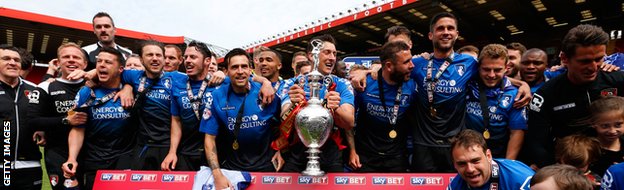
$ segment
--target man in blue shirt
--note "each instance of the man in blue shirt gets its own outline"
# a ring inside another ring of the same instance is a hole
[[[416,87],[413,80],[409,78],[411,72],[414,67],[409,46],[403,41],[386,43],[382,48],[381,52],[382,68],[379,75],[382,79],[374,80],[368,75],[366,90],[356,93],[355,98],[356,111],[355,146],[350,151],[350,160],[349,165],[359,172],[406,172],[408,165],[406,151],[406,140],[409,130],[404,118],[405,112],[411,104],[412,94]],[[347,141],[353,140],[352,133],[347,133]]]
[[[343,172],[342,157],[342,149],[347,148],[342,144],[341,129],[348,130],[352,129],[354,125],[354,98],[352,88],[349,82],[346,80],[330,74],[336,62],[336,48],[334,38],[330,35],[323,35],[312,38],[321,40],[323,44],[319,54],[319,61],[318,70],[321,74],[331,77],[335,86],[333,90],[331,86],[321,85],[320,94],[320,98],[327,100],[326,107],[334,111],[333,117],[334,121],[334,125],[342,129],[334,128],[329,138],[320,149],[323,152],[320,154],[321,170],[328,172]],[[305,76],[299,76],[285,83],[279,96],[283,98],[282,107],[282,114],[286,114],[289,108],[309,98],[310,89]],[[284,158],[286,162],[284,166],[284,171],[289,172],[299,172],[304,170],[306,166],[308,153],[304,152],[308,149],[299,140],[293,127],[289,132],[292,138],[291,145],[284,154]],[[312,46],[308,44],[308,56],[312,61]]]
[[[63,170],[66,176],[74,176],[78,167],[82,168],[81,170],[84,176],[76,177],[79,179],[85,179],[84,184],[87,189],[91,190],[97,170],[106,169],[129,169],[129,154],[133,145],[134,131],[136,130],[136,126],[129,125],[130,111],[122,108],[120,101],[112,101],[113,96],[120,90],[121,85],[120,76],[123,71],[124,60],[122,54],[118,51],[108,47],[103,47],[98,55],[96,67],[97,75],[100,82],[100,86],[95,88],[83,87],[78,93],[76,97],[76,107],[74,111],[70,111],[69,115],[76,114],[71,112],[83,112],[88,115],[87,122],[83,125],[73,126],[69,134],[69,155],[67,160],[63,165]],[[79,152],[83,159],[79,164],[77,161]],[[71,168],[67,167],[70,163],[74,166]]]
[[[200,126],[200,132],[205,133],[204,145],[208,162],[215,179],[215,189],[229,188],[230,181],[221,172],[220,168],[235,170],[272,172],[280,168],[272,164],[272,157],[279,157],[279,153],[270,148],[270,143],[274,136],[278,122],[280,102],[277,97],[269,104],[265,106],[259,103],[258,96],[260,92],[261,84],[256,82],[249,82],[251,72],[249,55],[243,50],[238,48],[229,52],[224,59],[227,66],[227,73],[231,80],[230,85],[223,86],[212,92],[207,92],[205,105]]]
[[[135,119],[138,124],[137,145],[134,151],[134,160],[133,169],[146,170],[159,170],[162,162],[167,154],[169,149],[170,139],[171,113],[171,91],[174,81],[181,81],[185,80],[184,75],[173,72],[163,72],[164,60],[164,44],[154,41],[146,41],[141,46],[140,55],[146,71],[128,70],[123,72],[122,77],[122,83],[132,86],[136,101],[133,110]]]
[[[209,82],[207,70],[211,60],[211,52],[205,44],[197,41],[192,41],[185,50],[184,55],[184,66],[188,77],[184,77],[184,80],[174,81],[175,84],[172,90],[171,123],[171,136],[169,152],[164,160],[161,164],[161,169],[169,171],[173,170],[192,171],[198,171],[201,165],[206,165],[204,157],[203,136],[199,131],[199,126],[201,114],[204,109],[205,102],[203,100],[206,93],[214,90],[214,87],[209,87]]]
[[[531,178],[534,174],[533,170],[524,164],[518,161],[503,159],[493,159],[490,151],[481,133],[469,129],[462,131],[455,137],[451,141],[451,147],[453,163],[458,174],[451,182],[446,190],[481,189],[529,189],[529,185]]]
[[[517,93],[517,88],[508,81],[508,76],[505,76],[505,64],[508,58],[505,46],[498,44],[490,44],[483,48],[479,57],[479,78],[469,83],[468,87],[470,91],[467,97],[467,114],[466,127],[482,133],[491,151],[494,158],[503,158],[515,160],[519,152],[523,142],[524,132],[527,129],[525,108],[515,108],[512,106],[514,102],[513,98]]]

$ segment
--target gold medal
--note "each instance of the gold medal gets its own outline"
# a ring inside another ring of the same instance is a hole
[[[234,141],[232,145],[233,150],[238,150],[239,149],[239,145],[237,141],[238,140],[234,140]]]
[[[486,140],[490,138],[490,135],[489,130],[486,129],[483,133],[483,136]]]
[[[72,109],[68,111],[67,114],[69,116],[71,116],[75,114],[75,111]]]
[[[390,138],[393,139],[397,137],[397,132],[395,130],[391,130],[388,135],[389,135]]]

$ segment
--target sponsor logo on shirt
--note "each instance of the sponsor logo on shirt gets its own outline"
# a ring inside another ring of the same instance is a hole
[[[57,91],[53,91],[49,94],[53,96],[56,95],[65,94],[67,93],[63,90],[59,90]]]
[[[572,103],[570,103],[566,104],[553,107],[553,111],[558,111],[566,109],[574,108],[576,106],[574,102]]]
[[[500,102],[500,107],[504,109],[510,108],[508,107],[511,105],[511,101],[512,99],[511,95],[507,94],[505,94],[501,97]]]
[[[336,176],[334,179],[336,185],[365,185],[366,183],[366,177],[362,176]]]
[[[402,177],[372,177],[372,181],[373,185],[404,185],[404,178]]]
[[[457,73],[461,76],[463,76],[465,72],[465,68],[464,64],[456,64],[455,66]]]
[[[299,176],[298,179],[298,184],[328,184],[328,178],[325,176],[318,177],[306,176]]]
[[[538,112],[540,112],[542,106],[544,102],[544,100],[542,96],[536,93],[535,93],[529,107],[532,110]]]
[[[442,177],[411,177],[410,180],[410,184],[413,185],[419,185],[417,186],[424,185],[442,185],[444,184],[443,179]]]
[[[290,184],[292,183],[292,179],[291,176],[262,176],[262,183],[265,184]]]
[[[104,181],[125,181],[126,179],[126,174],[120,173],[103,173],[101,176],[101,180]]]
[[[162,178],[162,182],[188,182],[189,178],[189,175],[187,174],[163,174]]]
[[[40,92],[37,90],[30,91],[28,90],[24,90],[25,94],[29,100],[29,104],[30,103],[38,104],[39,102],[39,98]]]
[[[132,174],[131,177],[131,181],[136,182],[155,182],[157,178],[157,175],[155,174]]]

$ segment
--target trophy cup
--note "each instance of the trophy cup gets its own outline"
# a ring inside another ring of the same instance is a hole
[[[308,147],[307,153],[309,153],[307,165],[306,169],[302,173],[303,175],[310,176],[322,176],[326,173],[320,170],[320,166],[318,154],[322,152],[319,149],[327,140],[333,126],[333,118],[330,112],[321,105],[320,94],[321,83],[325,78],[318,70],[320,49],[322,48],[323,42],[317,39],[310,42],[313,47],[312,54],[314,63],[313,66],[313,71],[306,75],[308,82],[310,93],[310,98],[306,107],[305,107],[296,115],[295,122],[295,126],[299,137],[305,146]]]

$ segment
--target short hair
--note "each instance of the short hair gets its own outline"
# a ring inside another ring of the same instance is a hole
[[[364,70],[368,70],[369,69],[364,66],[365,65],[357,64],[353,64],[350,68],[349,72],[350,71]]]
[[[474,130],[470,129],[467,129],[463,130],[449,141],[451,141],[451,151],[460,146],[464,148],[468,148],[476,145],[482,148],[483,153],[485,153],[488,148],[488,147],[485,140],[481,134]]]
[[[459,53],[466,52],[473,52],[477,54],[478,56],[479,52],[479,49],[475,46],[471,45],[468,45],[464,46],[460,48],[459,48],[457,52]]]
[[[519,54],[522,55],[527,51],[527,49],[523,44],[516,42],[511,42],[513,43],[508,43],[506,46],[507,49],[512,50],[517,50],[521,53]]]
[[[99,12],[97,13],[93,16],[92,21],[96,18],[103,17],[108,17],[111,21],[112,26],[115,27],[115,25],[113,19],[108,13],[104,12]]]
[[[290,62],[294,62],[296,57],[298,56],[302,56],[306,57],[307,60],[307,56],[306,52],[302,51],[297,51],[299,52],[295,52],[292,57],[292,61]]]
[[[618,112],[623,118],[624,116],[624,97],[614,96],[606,96],[604,97],[592,102],[590,106],[590,111],[592,115],[592,121],[595,121],[594,122],[598,120],[598,115],[609,112]]]
[[[409,47],[405,42],[401,41],[396,41],[394,42],[389,42],[384,45],[381,50],[380,59],[383,62],[390,61],[394,64],[397,60],[397,53],[405,50],[409,51]],[[385,64],[382,64],[382,67],[385,67]]]
[[[165,50],[167,48],[171,48],[175,49],[175,50],[178,54],[177,58],[178,57],[179,59],[182,55],[182,50],[177,45],[169,44],[164,46]]]
[[[577,134],[571,135],[558,140],[555,146],[555,160],[563,164],[567,164],[579,168],[586,166],[595,161],[600,157],[600,142],[595,138]]]
[[[508,62],[508,57],[507,48],[504,46],[500,44],[487,44],[481,51],[478,58],[479,64],[485,58],[495,59],[504,58],[506,64],[507,60]]]
[[[562,41],[562,48],[561,48],[563,52],[567,57],[571,57],[575,55],[576,48],[580,46],[585,47],[595,45],[607,45],[609,38],[608,33],[604,32],[602,28],[594,25],[583,24],[575,27],[570,30],[565,36]]]
[[[33,54],[27,51],[26,49],[22,48],[18,48],[18,52],[21,58],[21,70],[27,70],[31,68],[33,64],[34,58]]]
[[[261,50],[258,54],[257,56],[263,52],[271,52],[275,54],[280,63],[282,62],[282,57],[280,53],[272,49],[268,48]]]
[[[321,40],[323,42],[328,42],[333,44],[336,45],[336,40],[329,34],[322,34],[324,35],[317,36],[310,39],[310,42],[317,39]],[[313,48],[311,43],[308,43],[306,48],[306,52],[310,54]]]
[[[232,57],[237,56],[241,56],[239,55],[245,56],[251,63],[251,59],[249,54],[244,50],[240,48],[237,48],[233,49],[226,54],[224,58],[225,68],[227,69],[229,68],[230,60]]]
[[[122,53],[116,49],[111,47],[102,47],[99,53],[109,53],[115,55],[117,58],[118,63],[119,61],[120,66],[125,67],[125,60]]]
[[[296,69],[297,73],[300,73],[301,72],[301,68],[305,66],[310,66],[312,65],[310,61],[306,60],[304,61],[300,61],[295,63],[295,71]]]
[[[194,47],[204,56],[204,60],[206,58],[210,58],[212,57],[212,53],[205,43],[193,40],[193,41],[190,42],[187,48]]]
[[[9,50],[14,51],[19,53],[19,52],[18,48],[15,47],[11,45],[5,44],[0,44],[0,49],[5,50]]]
[[[430,32],[433,32],[434,29],[433,28],[434,26],[437,22],[438,21],[443,18],[450,18],[454,20],[456,24],[457,25],[458,25],[457,18],[452,13],[446,12],[442,12],[433,16],[430,22],[430,27],[429,25]]]
[[[537,184],[545,181],[552,177],[556,184],[559,189],[570,190],[592,190],[593,187],[590,181],[584,176],[582,172],[572,166],[563,164],[555,164],[540,169],[535,173],[530,182],[530,186],[533,186]]]
[[[547,56],[547,53],[544,51],[538,48],[533,48],[526,50],[526,53],[525,51],[522,55],[521,53],[522,57],[523,57],[530,54],[537,53]]]
[[[81,55],[85,61],[86,62],[88,62],[87,54],[86,53],[78,44],[72,42],[68,42],[60,45],[57,49],[57,58],[60,58],[61,55],[60,54],[61,50],[66,48],[71,47],[75,48],[81,51],[82,53]]]
[[[128,58],[128,59],[131,58],[139,58],[140,60],[140,55],[136,54],[132,53],[134,54],[129,55]]]
[[[269,50],[269,48],[265,46],[259,46],[255,48],[254,47],[253,53],[253,57],[254,59],[258,57],[259,56],[261,52]]]
[[[392,35],[396,36],[401,35],[405,35],[409,38],[411,39],[411,32],[407,27],[403,26],[393,26],[389,28],[388,28],[386,33],[384,37],[385,41],[387,42],[391,34]]]
[[[161,42],[160,42],[153,40],[146,40],[141,42],[140,43],[138,53],[141,57],[143,54],[143,48],[150,45],[158,46],[158,47],[162,50],[163,56],[165,51],[164,47],[164,44]]]

